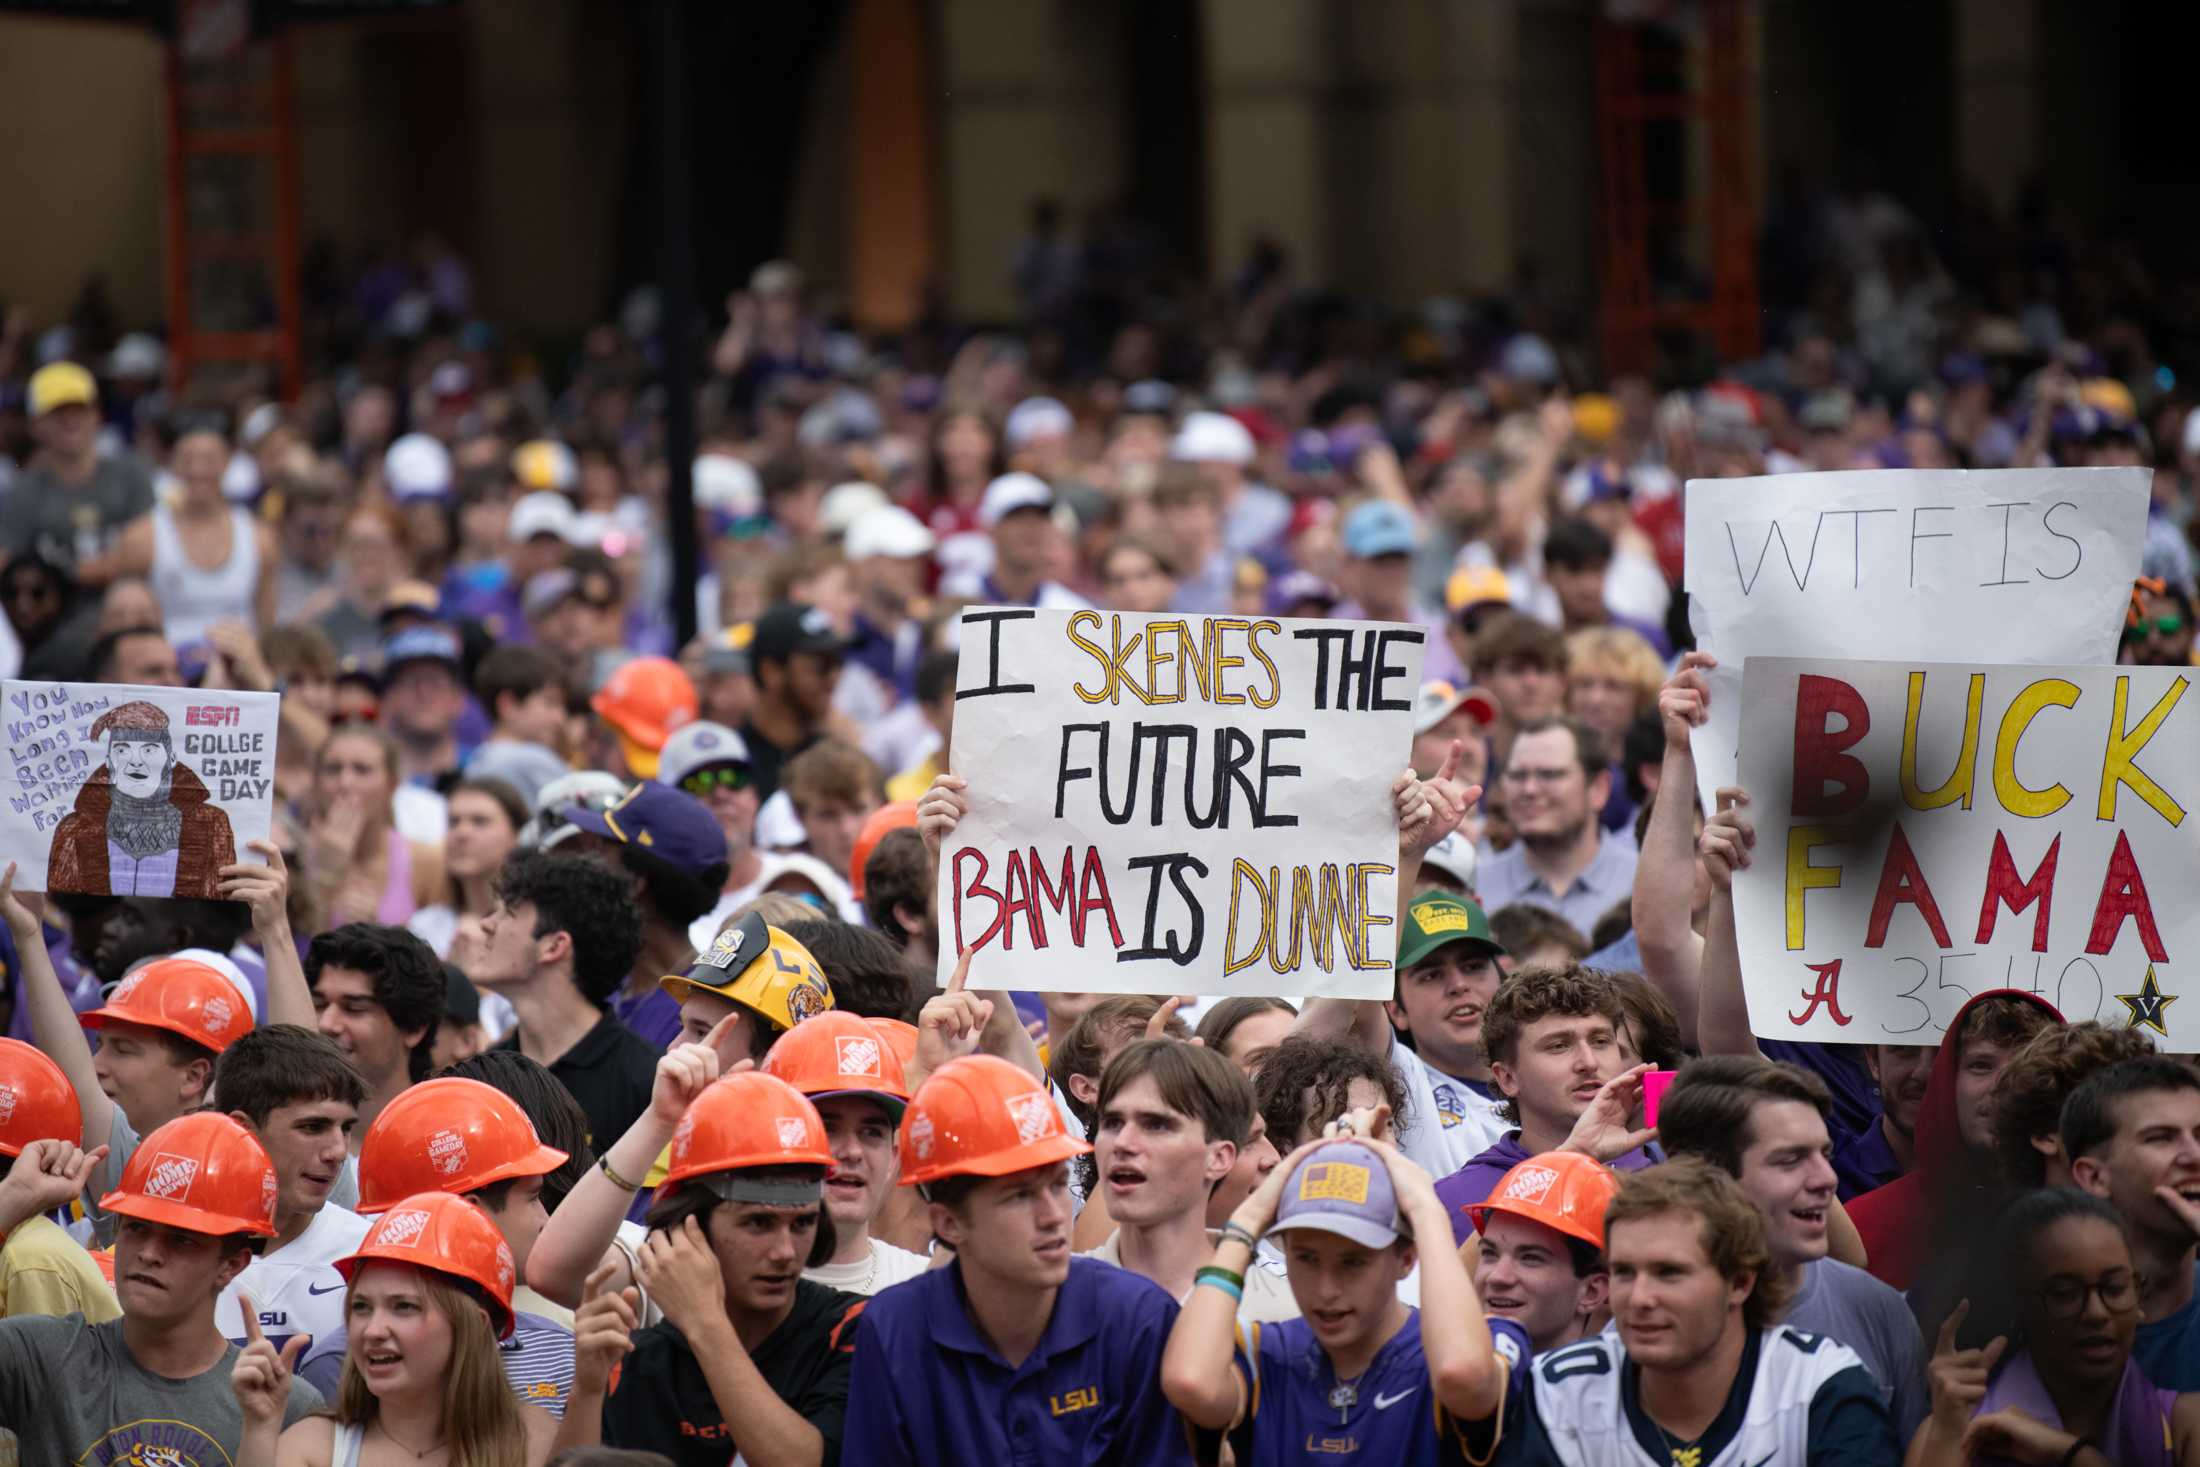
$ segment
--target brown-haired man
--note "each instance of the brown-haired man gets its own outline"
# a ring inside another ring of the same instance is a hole
[[[1877,1467],[1899,1461],[1901,1452],[1876,1386],[1855,1354],[1843,1345],[1775,1323],[1786,1302],[1786,1285],[1773,1268],[1759,1211],[1736,1181],[1710,1163],[1688,1158],[1629,1176],[1605,1213],[1615,1333],[1537,1356],[1511,1460],[1521,1467]]]

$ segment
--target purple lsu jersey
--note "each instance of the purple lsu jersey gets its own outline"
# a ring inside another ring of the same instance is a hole
[[[1407,1324],[1384,1345],[1359,1379],[1341,1394],[1328,1356],[1303,1320],[1241,1325],[1237,1364],[1247,1381],[1247,1415],[1230,1435],[1236,1461],[1260,1463],[1325,1463],[1340,1457],[1402,1467],[1448,1467],[1489,1462],[1504,1424],[1525,1394],[1532,1346],[1521,1327],[1508,1320],[1490,1320],[1488,1326],[1506,1378],[1498,1408],[1486,1422],[1462,1422],[1452,1419],[1435,1399],[1422,1347],[1419,1310],[1414,1310]]]

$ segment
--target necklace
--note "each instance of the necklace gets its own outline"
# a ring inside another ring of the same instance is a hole
[[[418,1461],[447,1447],[447,1442],[439,1441],[426,1448],[415,1449],[392,1433],[385,1423],[379,1420],[375,1422],[376,1429],[395,1445],[408,1452]]]
[[[1651,1420],[1668,1452],[1672,1467],[1701,1467],[1702,1449],[1699,1438],[1686,1443],[1677,1442],[1673,1436],[1665,1430],[1663,1426],[1645,1412],[1645,1417]]]
[[[1367,1371],[1363,1370],[1348,1380],[1339,1380],[1334,1383],[1327,1397],[1329,1406],[1339,1412],[1341,1425],[1358,1402],[1358,1385]]]

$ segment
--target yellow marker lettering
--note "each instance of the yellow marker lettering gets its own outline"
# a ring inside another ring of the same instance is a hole
[[[1181,657],[1184,642],[1185,624],[1181,621],[1150,624],[1145,634],[1147,645],[1145,657],[1147,690],[1142,699],[1150,706],[1184,701],[1184,672]],[[1176,676],[1177,687],[1173,694],[1164,694],[1161,689],[1160,669],[1172,666]],[[1174,651],[1164,651],[1163,632],[1174,632]]]
[[[2020,783],[2015,767],[2017,748],[2032,719],[2049,706],[2073,708],[2080,699],[2080,689],[2064,679],[2043,679],[2024,688],[2004,711],[1997,736],[1993,774],[1996,798],[2007,812],[2025,818],[2040,818],[2055,813],[2071,800],[2070,791],[2060,783],[2035,790]]]
[[[2186,810],[2135,764],[2138,755],[2181,699],[2188,680],[2179,675],[2135,728],[2125,731],[2130,677],[2118,676],[2115,685],[2110,739],[2106,747],[2096,815],[2103,822],[2115,821],[2119,786],[2127,785],[2174,828],[2181,824]]]
[[[1099,691],[1088,690],[1081,682],[1073,685],[1073,691],[1079,699],[1089,705],[1115,701],[1115,666],[1105,650],[1081,634],[1082,627],[1097,628],[1101,619],[1096,611],[1082,610],[1072,614],[1067,625],[1067,634],[1070,641],[1099,665],[1105,680]]]
[[[1206,622],[1207,658],[1212,670],[1213,686],[1211,693],[1203,680],[1201,693],[1217,706],[1240,706],[1246,701],[1243,694],[1226,692],[1223,675],[1226,671],[1244,667],[1244,658],[1226,652],[1224,639],[1228,634],[1249,632],[1250,623],[1242,619],[1211,619]]]
[[[1273,708],[1280,700],[1280,676],[1273,661],[1261,642],[1263,634],[1282,636],[1280,623],[1273,620],[1264,620],[1252,624],[1250,643],[1252,654],[1268,674],[1268,690],[1265,698],[1257,693],[1247,693],[1255,707],[1264,709]]]
[[[1836,888],[1840,885],[1842,867],[1836,866],[1816,866],[1810,862],[1810,853],[1816,846],[1838,842],[1843,835],[1840,827],[1820,826],[1792,826],[1788,833],[1785,882],[1785,937],[1787,950],[1798,951],[1804,947],[1805,895],[1809,889]]]
[[[1225,942],[1225,975],[1234,974],[1258,961],[1268,943],[1268,925],[1266,918],[1269,906],[1269,892],[1258,871],[1240,857],[1233,860]],[[1235,957],[1237,935],[1239,928],[1241,883],[1250,881],[1258,894],[1260,911],[1254,945],[1243,957]]]
[[[1912,809],[1929,810],[1959,802],[1964,811],[1972,808],[1976,758],[1978,752],[1985,681],[1983,673],[1970,675],[1963,738],[1953,772],[1938,788],[1928,791],[1919,789],[1916,771],[1918,731],[1927,674],[1920,670],[1909,673],[1908,695],[1900,760],[1900,784],[1904,800]]]

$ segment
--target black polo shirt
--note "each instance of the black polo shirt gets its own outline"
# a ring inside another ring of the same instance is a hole
[[[649,1106],[659,1051],[604,1011],[593,1027],[546,1069],[567,1088],[588,1120],[592,1148],[599,1154],[619,1139]],[[494,1047],[518,1051],[520,1038],[516,1029]]]
[[[684,1336],[668,1322],[637,1332],[604,1407],[601,1438],[606,1446],[661,1452],[678,1467],[725,1467],[738,1440],[725,1423],[702,1367]],[[750,1354],[756,1369],[782,1401],[819,1431],[824,1440],[823,1467],[838,1464],[856,1333],[855,1324],[868,1299],[806,1280],[799,1281],[789,1317]]]

